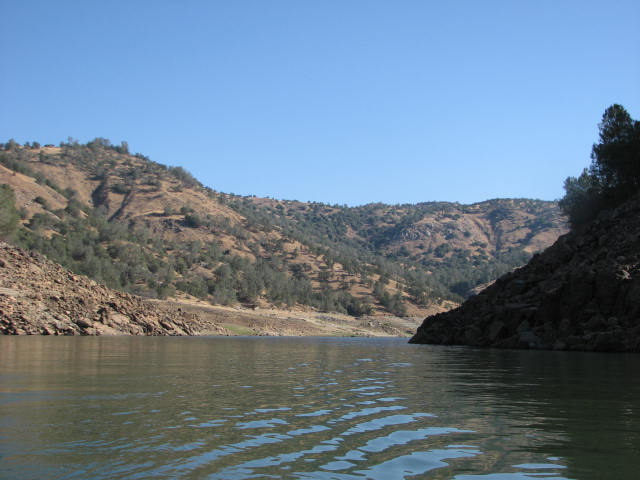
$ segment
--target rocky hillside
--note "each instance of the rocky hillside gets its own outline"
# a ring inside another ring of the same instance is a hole
[[[94,335],[174,335],[223,334],[228,332],[212,321],[204,321],[199,316],[168,305],[153,304],[138,297],[106,288],[85,277],[74,274],[51,262],[37,252],[28,252],[0,242],[0,334]]]
[[[71,141],[58,146],[20,145],[9,141],[0,152],[0,182],[12,187],[23,222],[11,240],[26,249],[37,250],[74,272],[88,276],[112,288],[154,298],[196,297],[214,304],[268,307],[304,306],[312,310],[360,315],[407,315],[421,318],[435,311],[444,311],[458,304],[473,288],[525,263],[532,253],[550,245],[566,228],[556,203],[531,200],[493,200],[472,205],[437,202],[394,206],[374,204],[356,208],[228,195],[203,186],[183,168],[160,165],[139,154],[129,155],[126,145],[114,146],[103,138],[82,145]]]
[[[559,238],[552,247],[537,255],[525,266],[500,278],[495,283],[454,310],[426,318],[410,342],[452,345],[467,345],[488,347],[604,351],[640,351],[640,199],[636,198],[615,209],[603,212],[598,218],[579,232],[572,232]]]

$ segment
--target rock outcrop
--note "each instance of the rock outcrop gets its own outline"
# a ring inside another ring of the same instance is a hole
[[[177,307],[152,303],[136,296],[112,290],[89,279],[72,273],[35,252],[28,252],[4,243],[0,243],[0,333],[5,334],[90,335],[193,335],[203,333],[226,333],[223,328],[208,321],[204,321],[195,313],[188,313]]]
[[[410,342],[420,343],[508,348],[630,352],[640,352],[640,199],[636,198],[613,210],[604,212],[581,232],[571,232],[559,238],[556,243],[540,254],[535,255],[527,265],[501,277],[493,284],[455,309],[426,318]]]

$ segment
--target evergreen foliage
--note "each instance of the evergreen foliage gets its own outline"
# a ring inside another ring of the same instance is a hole
[[[593,145],[591,157],[592,161],[589,169],[584,169],[579,177],[570,177],[565,180],[565,195],[559,205],[567,214],[572,227],[579,227],[585,225],[604,209],[615,207],[640,191],[640,122],[631,118],[628,112],[621,105],[615,104],[605,110],[599,128],[599,143]]]

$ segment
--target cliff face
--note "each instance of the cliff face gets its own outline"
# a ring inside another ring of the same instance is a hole
[[[185,312],[178,308],[153,304],[138,297],[109,289],[85,277],[73,274],[35,252],[28,252],[0,242],[0,334],[96,335],[191,335],[203,333],[225,333],[223,328],[210,322],[205,322],[194,314]]]
[[[637,198],[611,211],[604,212],[582,232],[572,232],[561,237],[543,253],[534,256],[527,265],[501,277],[495,283],[453,310],[426,318],[410,342],[420,343],[508,348],[634,352],[640,352],[640,199]]]

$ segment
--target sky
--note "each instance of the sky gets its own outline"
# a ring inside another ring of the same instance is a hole
[[[469,203],[495,198],[560,199],[564,179],[588,166],[603,110],[615,102],[623,105],[633,117],[640,120],[640,3],[636,1],[502,1],[354,0],[66,1],[0,0],[0,143],[11,139],[56,144],[71,137],[84,143],[96,137],[128,142],[131,153],[140,152],[158,163],[184,167],[206,185],[221,192],[356,206],[372,202],[413,203],[436,200]]]

